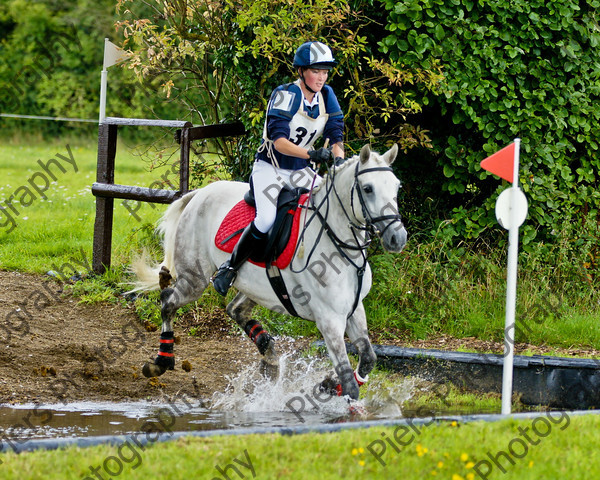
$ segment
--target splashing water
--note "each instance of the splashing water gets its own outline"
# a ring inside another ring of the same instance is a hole
[[[239,374],[228,378],[229,384],[225,392],[214,393],[208,410],[204,402],[176,404],[164,398],[157,403],[144,401],[123,403],[103,402],[79,402],[63,405],[0,405],[0,428],[10,429],[23,423],[23,418],[38,419],[29,427],[11,433],[13,441],[24,442],[35,439],[103,435],[123,435],[140,431],[140,425],[158,422],[158,414],[168,412],[170,431],[229,429],[245,427],[281,427],[402,417],[404,404],[419,388],[418,379],[406,379],[397,374],[374,373],[367,383],[361,387],[361,400],[355,401],[321,392],[319,386],[326,377],[335,377],[331,363],[326,357],[299,358],[294,352],[280,356],[279,365],[280,377],[274,382],[262,376],[256,365],[247,365]]]
[[[412,397],[418,381],[414,378],[404,378],[398,379],[397,377],[393,379],[378,378],[366,383],[360,390],[364,390],[362,401],[366,410],[375,418],[398,418],[403,416],[402,409],[402,405]]]
[[[267,412],[287,412],[295,415],[303,424],[307,417],[319,422],[337,420],[341,417],[353,416],[360,420],[378,418],[402,417],[402,403],[411,398],[415,385],[414,379],[400,379],[376,378],[366,383],[361,389],[361,400],[353,401],[345,397],[332,396],[319,390],[319,386],[326,377],[337,378],[333,372],[330,362],[319,358],[293,358],[293,354],[284,354],[279,357],[279,377],[275,382],[263,377],[254,365],[248,366],[236,375],[227,377],[229,384],[225,391],[212,394],[211,410],[252,413]]]

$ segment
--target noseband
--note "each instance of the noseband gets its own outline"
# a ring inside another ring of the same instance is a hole
[[[365,219],[365,223],[364,227],[356,225],[353,225],[354,228],[363,229],[382,237],[386,231],[393,223],[398,222],[402,225],[401,217],[400,214],[390,215],[384,215],[373,217],[369,211],[363,196],[363,192],[358,183],[358,178],[360,175],[377,171],[388,171],[393,172],[392,167],[376,167],[359,170],[360,162],[357,162],[354,182],[352,187],[350,200],[352,212],[355,219],[357,219],[357,217],[354,206],[354,191],[356,191],[362,211],[363,218]],[[381,232],[375,224],[387,220],[391,220]]]

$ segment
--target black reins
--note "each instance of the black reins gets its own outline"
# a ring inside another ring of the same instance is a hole
[[[363,174],[379,171],[393,171],[392,167],[375,167],[359,170],[360,161],[357,161],[353,183],[350,194],[350,201],[353,218],[348,215],[335,186],[335,167],[326,178],[326,191],[323,199],[318,205],[314,205],[314,197],[311,197],[313,205],[301,206],[314,212],[305,224],[298,243],[290,269],[293,273],[300,273],[307,269],[311,258],[324,232],[326,233],[340,255],[353,266],[357,271],[358,286],[353,306],[348,318],[353,315],[358,305],[362,289],[363,279],[367,264],[366,248],[371,244],[371,235],[375,234],[381,237],[394,222],[401,222],[400,214],[373,217],[368,209],[358,182],[358,177]],[[339,238],[331,228],[327,221],[327,217],[329,213],[329,200],[332,190],[340,205],[349,223],[355,244],[349,243]],[[293,260],[295,260],[298,247],[302,241],[307,228],[315,217],[321,222],[321,228],[307,257],[304,267],[297,271],[293,269]],[[356,189],[365,224],[361,224],[354,207],[354,193]],[[362,260],[361,264],[356,263],[347,252],[347,250],[358,251]],[[392,220],[381,232],[375,224],[387,220]],[[364,240],[359,239],[360,231],[364,232]],[[325,203],[325,214],[321,213],[321,209]]]

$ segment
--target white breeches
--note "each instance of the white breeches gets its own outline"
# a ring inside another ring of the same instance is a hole
[[[289,170],[276,167],[273,165],[264,161],[259,160],[254,163],[252,174],[252,178],[254,189],[254,194],[256,205],[256,216],[254,222],[257,229],[264,233],[268,232],[274,224],[277,210],[277,200],[281,190],[284,185],[293,188],[303,187],[308,189],[316,187],[321,182],[322,177],[316,175],[314,171],[309,167],[299,170]]]

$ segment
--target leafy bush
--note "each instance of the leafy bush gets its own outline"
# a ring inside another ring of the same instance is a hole
[[[247,179],[261,137],[267,101],[272,90],[280,84],[295,80],[297,76],[291,65],[295,49],[307,40],[321,40],[331,46],[340,64],[329,78],[346,114],[348,151],[369,141],[375,136],[398,142],[406,149],[416,145],[427,145],[428,139],[425,132],[407,124],[406,115],[420,110],[420,102],[403,92],[399,86],[405,84],[420,84],[425,91],[436,90],[439,82],[439,68],[406,67],[390,61],[379,53],[374,39],[380,27],[381,11],[371,2],[351,2],[347,0],[317,0],[309,3],[299,0],[276,2],[265,0],[193,0],[183,4],[173,0],[153,0],[147,3],[155,12],[140,12],[138,2],[120,0],[123,19],[119,24],[126,38],[125,44],[132,54],[132,65],[140,76],[151,76],[157,73],[167,73],[170,79],[164,83],[165,93],[188,109],[191,119],[203,124],[242,120],[250,133],[235,146],[218,140],[217,147],[233,177]]]
[[[533,240],[552,241],[565,222],[573,222],[583,228],[587,222],[596,223],[600,198],[598,187],[600,120],[600,31],[598,27],[598,0],[506,0],[491,2],[467,0],[383,0],[389,14],[387,29],[390,33],[380,44],[382,51],[401,64],[416,64],[426,69],[441,62],[446,80],[446,89],[443,96],[413,89],[426,106],[421,124],[429,129],[434,147],[431,152],[419,152],[424,163],[435,167],[431,170],[421,169],[417,172],[432,188],[421,192],[421,200],[428,197],[437,199],[440,217],[453,219],[446,226],[457,238],[476,238],[497,225],[492,211],[500,186],[478,165],[483,158],[513,141],[514,137],[521,137],[521,185],[530,202],[529,217],[523,228],[523,240],[526,245]],[[409,182],[417,183],[420,178],[409,173]]]

